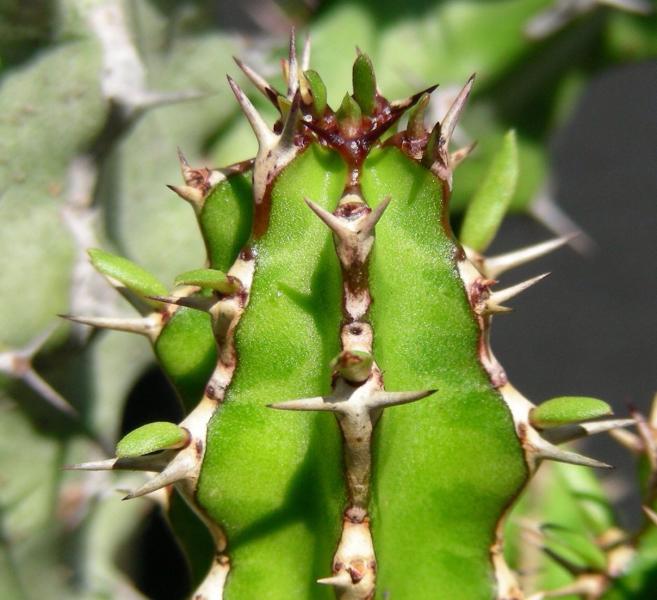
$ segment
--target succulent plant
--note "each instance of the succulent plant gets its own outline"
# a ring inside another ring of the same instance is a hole
[[[432,88],[393,102],[379,92],[371,59],[360,52],[353,65],[353,89],[335,110],[328,106],[326,88],[318,72],[310,70],[308,43],[298,60],[293,34],[284,68],[287,89],[279,91],[244,63],[237,64],[280,115],[271,128],[232,77],[228,82],[259,143],[256,158],[220,169],[194,168],[180,155],[184,186],[169,186],[193,207],[207,252],[206,267],[178,275],[171,292],[151,274],[126,259],[97,249],[90,252],[93,264],[142,314],[136,319],[70,316],[76,322],[146,335],[188,414],[180,423],[149,423],[120,440],[115,458],[75,465],[82,470],[141,470],[158,472],[125,496],[130,499],[174,488],[213,535],[214,552],[199,558],[210,565],[193,598],[329,597],[369,599],[375,597],[522,598],[522,591],[503,555],[503,527],[512,504],[544,460],[604,469],[608,465],[558,446],[581,437],[634,424],[633,420],[599,420],[612,412],[604,401],[583,397],[559,397],[534,405],[513,387],[489,346],[491,319],[509,310],[505,303],[544,277],[540,276],[504,289],[495,288],[497,276],[565,244],[561,238],[499,256],[483,255],[509,206],[518,175],[516,138],[509,131],[465,214],[459,238],[452,233],[447,210],[455,170],[469,149],[451,149],[451,138],[475,81],[471,76],[441,121],[426,128],[425,113]],[[606,569],[605,553],[591,542],[584,569]],[[562,532],[565,546],[580,539]],[[607,583],[588,593],[599,598]],[[404,114],[407,124],[392,132]]]
[[[610,419],[610,406],[595,398],[568,395],[533,404],[511,385],[490,347],[490,321],[510,310],[505,303],[544,276],[498,290],[498,276],[567,244],[567,235],[500,255],[485,255],[508,210],[531,210],[546,160],[525,125],[506,132],[507,117],[473,119],[484,123],[480,157],[469,160],[472,143],[454,144],[475,77],[455,92],[437,122],[432,100],[436,85],[396,102],[383,97],[396,67],[392,60],[405,26],[380,32],[356,5],[336,3],[317,18],[320,63],[338,23],[351,23],[365,38],[378,36],[383,71],[377,79],[370,57],[359,50],[352,68],[352,91],[335,102],[344,55],[317,71],[311,69],[308,41],[298,59],[293,33],[280,90],[240,60],[240,77],[228,81],[238,103],[205,99],[208,65],[227,71],[227,56],[245,44],[221,33],[188,36],[168,54],[158,51],[165,27],[153,8],[142,8],[140,24],[148,30],[137,52],[121,2],[61,3],[58,43],[26,65],[10,69],[2,87],[8,106],[1,128],[22,125],[40,140],[4,138],[0,165],[12,184],[3,192],[4,256],[33,236],[41,240],[25,263],[5,259],[4,279],[25,292],[7,295],[3,321],[3,399],[9,400],[2,422],[7,455],[25,439],[30,450],[2,471],[0,597],[141,597],[116,562],[153,503],[136,500],[120,505],[110,491],[118,484],[127,500],[144,496],[161,506],[188,559],[194,598],[496,598],[500,600],[577,595],[587,598],[649,598],[657,562],[654,527],[657,472],[655,418]],[[561,445],[607,430],[640,458],[646,521],[635,533],[622,529],[594,476],[581,467],[608,467]],[[180,401],[181,422],[148,422],[115,442],[127,393],[149,362],[148,344],[137,344],[124,331],[143,335]],[[493,19],[515,28],[545,2],[460,8],[453,2],[434,9],[440,19],[467,30]],[[193,167],[180,152],[183,184],[168,186],[192,208],[154,191],[174,168],[167,146],[177,143],[237,161],[224,168]],[[484,85],[494,106],[494,83],[517,76],[508,63],[532,58],[527,43],[510,39],[487,58]],[[422,80],[447,65],[420,61],[411,77]],[[249,79],[263,96],[250,101],[239,86]],[[51,325],[54,313],[66,313],[73,329]],[[446,72],[453,83],[468,62],[465,49],[463,61]],[[35,92],[43,91],[58,101],[35,107]],[[98,473],[60,473],[61,465]],[[455,236],[449,212],[461,211]],[[137,311],[126,317],[120,295]],[[11,318],[22,310],[31,315],[28,323]],[[76,69],[69,78],[55,76],[71,66]],[[547,468],[546,460],[576,465]],[[93,335],[85,325],[113,331]],[[113,300],[105,281],[121,293]],[[45,298],[33,281],[50,290]]]

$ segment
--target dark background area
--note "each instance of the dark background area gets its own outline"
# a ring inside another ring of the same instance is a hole
[[[515,386],[535,402],[559,395],[592,395],[611,402],[618,416],[627,416],[630,403],[647,413],[657,384],[657,64],[653,62],[613,69],[594,79],[580,100],[568,124],[554,136],[552,157],[557,186],[557,201],[597,245],[591,254],[582,256],[567,248],[505,276],[512,283],[548,270],[553,274],[513,302],[514,313],[496,319],[493,332],[493,347]],[[635,502],[632,461],[626,452],[605,435],[587,441],[586,452],[617,467],[606,476],[611,492],[623,504]],[[516,216],[507,220],[492,249],[501,251],[528,245],[547,236],[542,227],[529,218]]]

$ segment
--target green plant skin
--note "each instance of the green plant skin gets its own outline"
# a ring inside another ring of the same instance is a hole
[[[487,378],[477,356],[479,330],[455,265],[456,242],[444,227],[441,184],[432,175],[397,150],[374,151],[364,166],[362,181],[364,197],[373,207],[389,193],[394,201],[379,224],[370,271],[376,356],[389,389],[440,389],[431,399],[387,412],[380,425],[375,454],[374,537],[380,564],[380,589],[407,598],[433,588],[453,598],[489,598],[492,592],[489,549],[499,517],[527,478],[526,468],[509,412]],[[326,573],[337,539],[343,499],[337,428],[326,415],[267,414],[264,404],[328,392],[330,358],[338,353],[340,278],[329,233],[301,201],[308,197],[332,210],[339,197],[346,175],[339,159],[314,146],[288,166],[275,183],[270,230],[255,245],[258,261],[252,296],[237,331],[238,368],[226,401],[212,420],[198,493],[200,505],[227,530],[232,567],[226,598],[247,598],[330,597],[331,592],[313,582]],[[271,568],[271,556],[277,556],[276,569]],[[464,431],[463,421],[473,424]]]
[[[216,364],[217,354],[209,315],[189,308],[180,307],[165,324],[154,345],[155,354],[161,367],[181,399],[187,415],[197,403]],[[210,266],[227,272],[250,235],[253,214],[251,192],[251,184],[246,175],[234,174],[218,184],[209,192],[199,216],[199,224],[206,247]]]
[[[497,521],[528,475],[509,411],[483,371],[477,355],[479,331],[455,265],[456,245],[450,231],[445,229],[443,196],[440,184],[431,174],[394,149],[371,153],[362,176],[365,200],[374,205],[388,194],[394,199],[378,225],[370,270],[375,358],[383,371],[387,390],[438,389],[436,394],[419,402],[386,411],[378,427],[374,456],[373,531],[379,566],[379,589],[399,598],[423,597],[430,589],[443,598],[467,599],[490,598],[492,591],[489,549]]]
[[[204,578],[210,566],[214,552],[214,544],[207,528],[192,510],[178,492],[174,491],[170,497],[168,510],[166,512],[166,517],[174,532],[177,541],[186,559],[190,577],[192,589],[196,588]]]
[[[154,350],[159,363],[166,375],[173,385],[183,405],[185,414],[189,413],[196,405],[216,364],[217,354],[209,316],[205,313],[180,306],[166,324],[154,344]]]
[[[345,168],[338,156],[313,145],[285,169],[273,187],[271,221],[267,233],[253,244],[259,259],[250,302],[239,324],[236,339],[239,364],[224,405],[220,407],[209,425],[206,453],[197,494],[200,505],[224,527],[229,538],[232,570],[225,598],[331,598],[333,591],[314,582],[328,569],[339,533],[344,499],[339,431],[330,415],[277,413],[266,408],[267,403],[330,392],[330,359],[339,352],[340,299],[341,289],[340,271],[329,231],[303,203],[304,196],[331,210],[335,208],[345,182]]]

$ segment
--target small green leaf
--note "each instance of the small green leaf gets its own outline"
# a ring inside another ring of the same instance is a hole
[[[599,399],[588,397],[566,397],[557,397],[546,401],[531,410],[530,419],[531,424],[539,428],[545,428],[556,427],[611,415],[613,411],[607,403]]]
[[[511,130],[505,136],[501,148],[494,157],[490,167],[482,183],[475,193],[466,210],[460,235],[460,240],[464,245],[480,252],[484,251],[496,235],[514,194],[518,177],[518,155],[515,132]]]
[[[116,447],[116,453],[117,457],[129,457],[142,456],[153,452],[184,447],[189,441],[189,434],[187,430],[173,423],[167,422],[154,422],[143,426],[129,433],[120,440]]]
[[[345,94],[342,102],[336,114],[340,130],[345,137],[353,137],[358,131],[361,124],[362,116],[362,112],[359,105],[349,94]]]
[[[327,92],[325,84],[317,72],[313,70],[304,71],[304,75],[309,85],[311,94],[312,95],[314,108],[318,116],[320,116],[324,114],[327,104]]]
[[[336,371],[347,381],[359,383],[364,382],[370,375],[373,362],[373,357],[369,352],[354,350],[350,351],[342,351],[331,363],[331,368]]]
[[[227,275],[222,271],[214,269],[199,269],[186,272],[177,276],[175,280],[175,285],[192,285],[211,289],[226,294],[235,293],[242,287],[236,278]]]
[[[135,293],[143,297],[154,296],[161,296],[167,294],[167,289],[154,275],[127,259],[100,249],[90,249],[88,252],[93,266],[101,273],[118,281]]]
[[[354,63],[352,72],[353,82],[354,98],[364,113],[368,115],[372,114],[375,106],[376,94],[376,80],[373,66],[369,57],[365,54],[359,54]]]

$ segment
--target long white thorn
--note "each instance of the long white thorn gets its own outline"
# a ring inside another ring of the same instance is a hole
[[[236,82],[229,76],[227,76],[228,81],[231,88],[253,130],[260,145],[264,147],[273,145],[276,136],[272,131],[248,98]]]
[[[568,451],[558,448],[547,441],[536,449],[536,458],[547,460],[552,460],[569,464],[598,468],[611,469],[612,466],[592,458],[587,457],[574,452]]]
[[[487,303],[491,307],[501,306],[502,303],[518,295],[527,289],[540,281],[549,275],[549,273],[545,273],[538,276],[504,289],[492,292],[489,297]]]
[[[71,315],[59,315],[60,317],[68,320],[97,328],[140,334],[152,339],[156,339],[162,327],[147,317],[141,318],[98,317],[90,317]]]
[[[559,248],[567,244],[576,234],[572,234],[550,240],[500,255],[484,258],[483,263],[484,275],[489,278],[495,279],[504,272],[528,263],[554,251]]]
[[[391,196],[386,196],[371,212],[364,220],[360,232],[361,235],[369,235],[372,231],[383,215],[391,200]]]
[[[373,392],[371,396],[367,399],[367,405],[369,409],[378,409],[410,403],[420,400],[429,396],[436,392],[436,390],[421,390],[423,391],[399,392],[395,392],[383,391]]]
[[[118,457],[108,459],[67,465],[62,468],[65,470],[94,471],[99,471],[114,470]]]
[[[339,403],[331,402],[331,398],[315,397],[286,401],[267,405],[270,408],[280,410],[305,411],[315,411],[340,412]]]
[[[541,436],[545,439],[554,444],[559,444],[594,435],[611,431],[619,428],[628,427],[636,424],[635,419],[610,419],[610,420],[586,422],[577,424],[567,425],[558,428],[546,429],[541,432]]]
[[[446,114],[441,124],[441,139],[443,137],[445,149],[448,146],[460,116],[474,84],[475,74],[472,74],[451,105]]]
[[[131,457],[116,457],[108,459],[68,465],[64,466],[64,470],[97,471],[119,470],[138,471],[162,471],[166,466],[173,456],[173,452],[163,452],[163,453],[145,456]]]

